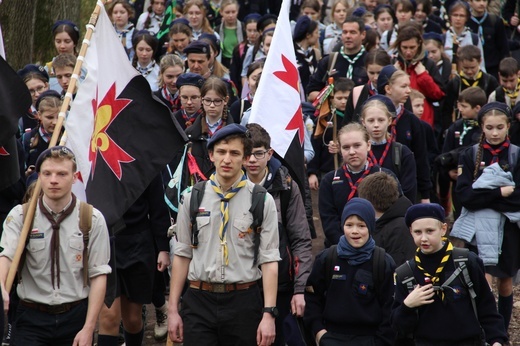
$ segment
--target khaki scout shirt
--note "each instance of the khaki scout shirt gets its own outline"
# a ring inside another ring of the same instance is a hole
[[[179,208],[177,223],[177,233],[178,241],[174,250],[175,255],[192,259],[189,268],[188,279],[217,283],[245,283],[255,281],[261,278],[261,272],[258,266],[261,264],[280,260],[277,211],[272,196],[267,192],[264,209],[264,218],[261,233],[257,264],[253,264],[254,256],[253,233],[248,230],[253,220],[250,210],[254,184],[247,180],[247,184],[229,201],[229,221],[226,236],[228,251],[229,264],[224,266],[222,248],[219,236],[219,229],[221,224],[220,203],[220,198],[214,191],[209,181],[206,183],[203,199],[199,207],[199,212],[196,219],[199,231],[198,239],[200,243],[196,249],[191,248],[191,234],[189,209],[191,196],[191,188],[185,190]],[[238,180],[233,187],[240,181]]]
[[[33,226],[29,233],[29,242],[26,248],[26,258],[21,274],[22,278],[17,290],[19,296],[22,300],[51,305],[57,305],[76,301],[87,298],[89,293],[89,287],[83,287],[83,235],[79,227],[79,209],[80,203],[78,199],[74,211],[60,225],[60,287],[55,280],[55,289],[53,289],[51,274],[51,238],[53,230],[50,223],[37,205]],[[90,278],[110,273],[111,269],[108,264],[110,255],[108,230],[103,216],[98,210],[94,208],[88,248],[88,273]],[[4,223],[4,230],[0,241],[0,245],[3,249],[0,255],[13,259],[23,225],[23,215],[22,206],[18,205],[11,210]]]

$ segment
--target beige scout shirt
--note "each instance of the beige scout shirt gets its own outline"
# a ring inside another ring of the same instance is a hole
[[[195,250],[191,246],[191,234],[189,210],[191,195],[191,189],[186,190],[183,195],[183,200],[179,206],[177,225],[178,242],[175,248],[175,255],[192,259],[189,268],[188,279],[217,283],[245,283],[255,281],[261,278],[261,270],[257,267],[261,264],[280,260],[277,211],[272,196],[267,192],[264,209],[264,214],[257,265],[253,264],[254,256],[253,233],[247,231],[253,220],[253,215],[249,212],[254,184],[247,180],[247,185],[240,190],[229,202],[229,222],[226,236],[228,251],[229,264],[225,266],[223,261],[222,248],[219,236],[219,228],[221,223],[220,212],[220,200],[208,181],[196,220],[199,230],[199,245]],[[240,181],[238,180],[233,187]]]
[[[26,248],[26,255],[25,264],[22,270],[22,279],[17,289],[19,297],[23,300],[52,305],[57,305],[77,301],[88,297],[89,287],[83,287],[83,235],[79,228],[79,209],[80,203],[78,199],[74,211],[60,224],[60,287],[56,284],[53,290],[51,275],[51,244],[52,228],[50,223],[37,206],[33,226],[29,234],[29,242]],[[88,250],[89,255],[88,259],[89,263],[88,273],[90,278],[111,273],[111,268],[108,264],[110,255],[108,230],[103,216],[98,210],[94,208]],[[13,259],[23,224],[23,215],[22,206],[18,205],[11,210],[4,223],[4,230],[0,241],[0,245],[3,249],[0,255]]]

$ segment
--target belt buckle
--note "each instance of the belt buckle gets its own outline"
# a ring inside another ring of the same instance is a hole
[[[47,309],[49,314],[53,314],[55,315],[64,313],[68,311],[67,308],[66,304],[61,304],[52,306],[54,305],[47,306]]]
[[[225,293],[227,292],[226,288],[226,284],[220,283],[216,283],[212,284],[212,290],[210,290],[214,293]]]

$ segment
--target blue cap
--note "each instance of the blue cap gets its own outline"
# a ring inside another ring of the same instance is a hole
[[[411,224],[415,221],[419,219],[428,218],[432,218],[441,221],[443,224],[445,221],[445,211],[443,207],[436,203],[423,203],[417,204],[409,207],[405,215],[405,222],[407,227],[411,227]]]
[[[273,14],[266,14],[262,16],[261,17],[257,23],[257,31],[258,31],[262,34],[266,26],[273,22],[276,23],[278,18],[278,16]]]
[[[494,101],[496,102],[491,102],[486,104],[479,110],[478,115],[478,121],[479,125],[482,125],[482,120],[485,114],[493,110],[496,110],[505,114],[509,120],[510,121],[512,121],[513,115],[511,108],[506,104],[502,102]]]
[[[52,34],[59,26],[64,25],[70,27],[76,35],[77,36],[73,38],[72,37],[73,41],[77,42],[79,39],[79,34],[80,34],[78,26],[76,24],[69,20],[60,20],[56,22],[55,22],[52,27]]]
[[[397,71],[396,67],[393,65],[388,65],[384,67],[383,68],[378,76],[377,85],[377,90],[378,94],[385,95],[386,93],[384,87],[389,84],[389,80],[393,74]]]
[[[257,13],[250,13],[244,17],[243,22],[247,24],[247,23],[252,22],[257,22],[261,19],[261,15]]]
[[[247,128],[241,125],[233,123],[223,127],[214,133],[212,137],[208,140],[207,145],[208,151],[218,142],[232,135],[239,134],[244,135],[247,137],[249,132],[248,132]]]
[[[176,86],[179,90],[182,86],[189,85],[195,86],[200,89],[204,83],[206,81],[205,80],[201,75],[193,73],[187,72],[188,73],[181,74],[178,78],[176,82]]]
[[[304,39],[309,29],[310,23],[311,25],[311,20],[308,16],[304,15],[303,15],[298,18],[298,19],[295,26],[293,35],[293,39],[298,42]]]
[[[177,18],[171,22],[170,27],[170,29],[173,25],[178,24],[182,24],[188,26],[189,26],[189,21],[185,18]]]
[[[433,40],[437,41],[443,45],[444,43],[444,35],[434,32],[423,33],[423,39],[426,40]]]
[[[203,41],[198,41],[198,40],[190,43],[183,51],[186,55],[191,53],[200,54],[206,54],[208,57],[210,54],[210,49],[209,44]]]
[[[217,57],[220,53],[221,47],[221,43],[219,39],[213,34],[207,33],[203,33],[199,36],[198,40],[204,40],[208,42],[212,45],[214,50],[216,51],[216,52]]]
[[[341,227],[343,230],[343,226],[347,218],[353,215],[355,215],[362,219],[365,223],[370,233],[372,233],[375,231],[376,221],[375,211],[372,205],[368,200],[358,197],[354,197],[346,203],[342,213],[341,220]]]
[[[49,80],[49,76],[44,67],[39,65],[29,64],[22,69],[17,71],[17,73],[22,79],[29,73],[33,72],[38,74],[48,81]]]
[[[35,107],[38,111],[40,102],[45,98],[54,97],[58,99],[59,100],[61,100],[61,94],[54,90],[47,90],[40,94],[35,104]]]
[[[377,94],[368,98],[363,104],[364,109],[365,105],[371,101],[375,101],[376,100],[381,102],[385,105],[389,112],[393,115],[395,115],[396,111],[396,110],[395,106],[390,98],[384,95],[378,94]]]
[[[359,7],[355,9],[352,13],[352,15],[356,17],[360,17],[361,18],[367,11],[364,7],[360,6]]]
[[[68,147],[64,146],[54,146],[43,151],[38,157],[35,164],[35,169],[39,174],[41,166],[45,159],[51,157],[52,153],[58,151],[62,154],[65,155],[72,154],[73,158],[73,161],[76,162],[76,159],[74,153]]]

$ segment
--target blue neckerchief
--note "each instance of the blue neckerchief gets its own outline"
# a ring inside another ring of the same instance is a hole
[[[368,241],[360,248],[355,248],[349,244],[344,235],[343,234],[340,238],[337,248],[338,256],[339,257],[347,260],[349,264],[355,266],[367,262],[372,256],[375,246],[375,240],[370,236]]]
[[[482,25],[485,20],[486,20],[488,16],[488,12],[486,11],[480,20],[473,16],[471,16],[471,20],[477,24],[478,26],[478,34],[482,44],[482,46],[484,46],[485,40],[484,41],[483,27]]]

